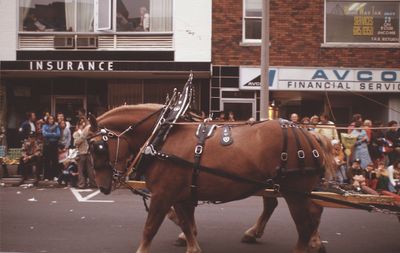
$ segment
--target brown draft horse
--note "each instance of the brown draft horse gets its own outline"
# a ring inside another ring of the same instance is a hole
[[[243,125],[232,129],[233,144],[229,146],[222,146],[219,142],[222,130],[218,127],[214,136],[207,140],[201,161],[202,165],[224,171],[233,173],[242,177],[256,180],[274,178],[277,174],[277,169],[280,165],[283,135],[281,127],[278,121],[273,120],[251,125]],[[135,106],[123,106],[112,110],[99,117],[97,122],[92,120],[90,130],[92,134],[98,132],[99,126],[110,130],[106,148],[99,144],[100,135],[91,139],[91,149],[96,175],[95,179],[101,191],[107,195],[111,192],[113,184],[113,169],[121,173],[126,172],[126,158],[137,153],[150,135],[161,105],[139,105]],[[136,253],[149,252],[151,242],[171,207],[174,207],[179,220],[179,224],[187,239],[187,253],[201,252],[195,236],[194,206],[191,198],[192,168],[188,167],[166,160],[154,159],[145,170],[146,184],[152,195],[149,211],[141,243]],[[283,197],[287,202],[292,216],[296,225],[299,237],[293,252],[318,252],[322,247],[318,232],[318,228],[322,212],[322,208],[314,204],[306,194],[297,194],[311,191],[320,179],[320,175],[316,173],[298,173],[280,178],[279,182]],[[200,172],[198,180],[198,199],[209,201],[231,201],[247,197],[260,190],[259,186],[240,182],[206,173]],[[197,141],[195,134],[197,124],[174,125],[162,148],[165,153],[173,154],[193,162],[194,151]],[[264,198],[264,211],[255,225],[245,232],[246,241],[261,236],[266,224],[277,204],[277,200],[273,198]],[[329,144],[321,146],[315,138],[311,138],[313,147],[318,150],[320,162],[331,172],[333,159]],[[292,132],[288,130],[288,155],[287,168],[298,168],[297,150]],[[302,134],[299,139],[306,155],[304,161],[307,167],[315,166],[311,153],[312,149]],[[133,130],[125,131],[129,126],[145,119],[149,118]],[[113,137],[120,135],[118,142]]]

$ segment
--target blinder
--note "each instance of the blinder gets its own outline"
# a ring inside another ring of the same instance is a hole
[[[111,130],[104,127],[100,129],[97,133],[87,139],[90,140],[90,147],[91,151],[103,156],[107,156],[108,163],[106,166],[112,169],[113,176],[114,180],[120,182],[124,180],[126,175],[126,171],[119,171],[116,167],[118,163],[119,152],[120,146],[120,140],[121,138],[127,141],[124,136],[127,132],[134,131],[137,127],[141,125],[155,115],[161,112],[162,109],[160,109],[150,114],[135,124],[128,126],[125,130],[120,133],[117,133]],[[110,161],[109,156],[109,150],[108,141],[115,138],[117,140],[116,147],[115,161]],[[101,139],[93,142],[93,138],[97,137],[101,135]]]

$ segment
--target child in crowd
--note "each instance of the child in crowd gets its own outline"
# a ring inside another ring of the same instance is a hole
[[[58,182],[61,186],[63,183],[72,187],[77,187],[78,177],[79,173],[78,172],[78,167],[76,159],[77,154],[76,150],[70,150],[69,149],[67,158],[65,158],[62,162],[61,160],[62,166],[62,171],[58,178]]]

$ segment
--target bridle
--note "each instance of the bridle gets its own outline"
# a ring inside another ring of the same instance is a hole
[[[113,162],[109,161],[109,165],[112,171],[114,181],[121,182],[123,181],[126,175],[126,171],[120,171],[117,169],[118,159],[120,147],[120,140],[122,139],[129,143],[125,135],[130,132],[134,131],[141,125],[154,116],[160,113],[164,109],[160,107],[160,109],[148,115],[136,123],[129,126],[126,129],[119,133],[113,130],[109,129],[105,127],[101,127],[100,130],[93,135],[88,138],[88,142],[89,141],[96,137],[101,136],[101,141],[93,142],[92,145],[95,145],[97,149],[108,154],[108,143],[109,139],[113,139],[116,138],[117,140],[115,155],[115,159]]]

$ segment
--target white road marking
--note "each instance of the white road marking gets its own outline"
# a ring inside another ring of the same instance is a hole
[[[71,191],[78,201],[79,202],[88,202],[107,203],[112,203],[115,201],[113,200],[93,200],[91,199],[100,193],[100,190],[98,190],[84,197],[79,193],[82,192],[91,192],[94,190],[90,189],[80,189],[70,188]]]

